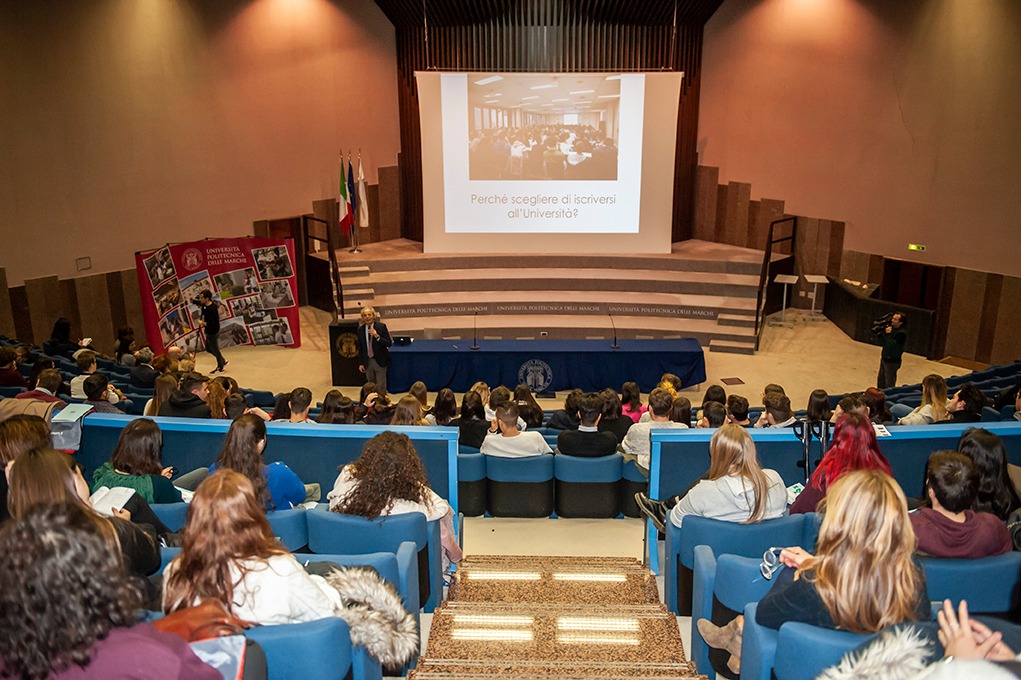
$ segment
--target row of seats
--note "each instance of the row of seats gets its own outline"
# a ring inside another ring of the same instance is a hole
[[[822,670],[838,662],[844,653],[866,641],[869,637],[796,623],[785,623],[778,632],[755,624],[755,606],[773,584],[761,576],[759,568],[763,553],[773,547],[799,546],[812,551],[820,519],[815,513],[774,519],[752,524],[741,524],[698,517],[686,517],[682,527],[667,526],[665,561],[665,603],[672,612],[692,619],[691,654],[699,672],[712,676],[714,667],[723,668],[725,653],[711,650],[702,638],[695,623],[701,618],[712,619],[719,607],[746,615],[741,660],[742,678],[791,680],[815,678]],[[968,601],[971,613],[1002,614],[1012,609],[1014,593],[1021,584],[1021,553],[1015,552],[983,559],[920,558],[934,614],[944,599]]]
[[[291,551],[314,554],[358,554],[393,553],[399,565],[398,589],[411,611],[418,611],[421,602],[426,612],[432,612],[442,599],[442,551],[439,521],[428,521],[420,512],[370,519],[330,512],[327,504],[319,504],[313,509],[298,508],[268,512],[267,517],[282,546]],[[151,505],[162,522],[173,531],[179,531],[185,526],[188,506],[187,502]]]
[[[592,458],[548,454],[524,458],[506,458],[473,453],[459,453],[457,457],[459,510],[466,516],[523,517],[612,518],[621,516],[640,517],[640,512],[634,500],[634,493],[647,491],[647,481],[632,462],[625,463],[621,454]]]

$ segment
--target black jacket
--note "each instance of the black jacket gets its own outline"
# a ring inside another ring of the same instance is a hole
[[[161,405],[158,416],[167,416],[199,418],[211,418],[211,412],[209,406],[199,397],[195,393],[178,390],[172,394],[168,400]]]
[[[144,388],[150,388],[154,387],[155,380],[161,374],[154,368],[147,364],[140,364],[130,368],[130,382],[132,386]]]
[[[616,436],[611,432],[585,432],[577,430],[565,430],[559,434],[557,441],[557,448],[559,453],[567,455],[583,457],[600,457],[616,453],[618,442]]]
[[[392,339],[385,324],[377,319],[373,324],[379,338],[372,338],[373,357],[380,367],[387,367],[390,363],[390,356],[389,349],[392,344]],[[359,324],[356,334],[359,359],[359,364],[363,366],[368,362],[368,354],[366,341],[367,333],[365,324]]]

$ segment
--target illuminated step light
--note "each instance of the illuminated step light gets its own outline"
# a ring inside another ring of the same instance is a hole
[[[529,89],[533,90],[537,90],[548,89],[557,87],[557,83],[551,83],[547,84],[539,85],[535,86],[531,86]]]
[[[585,94],[594,93],[595,91],[594,89],[590,89],[588,90],[572,91],[568,93],[572,95]]]
[[[492,640],[518,642],[525,642],[533,640],[533,636],[531,630],[509,629],[479,629],[466,628],[462,629],[453,629],[451,635],[453,639],[458,640],[492,641]]]
[[[465,571],[463,575],[468,577],[473,580],[521,581],[535,581],[540,580],[541,576],[539,573],[529,572],[522,572],[518,573],[512,572],[481,572]]]
[[[596,98],[605,99],[614,98],[618,98],[621,96],[618,94],[613,94],[609,95],[600,95]]]
[[[618,74],[619,75],[614,75],[608,76],[604,79],[607,81],[620,80],[622,76]]]
[[[484,614],[455,614],[452,621],[456,624],[493,625],[516,626],[532,626],[535,617],[517,616],[487,615]]]
[[[557,102],[561,102],[570,101],[570,98],[556,98],[558,99],[553,99],[550,101]]]
[[[557,642],[561,644],[610,644],[635,646],[639,645],[639,639],[635,637],[609,636],[589,635],[567,634],[567,635],[557,635]]]
[[[473,82],[477,85],[484,85],[499,81],[503,79],[502,76],[495,75]]]
[[[532,95],[534,96],[523,97],[520,99],[525,100],[532,100],[541,98],[537,95]]]
[[[495,99],[490,99],[492,100],[485,100],[484,104],[485,103],[490,104],[499,103],[499,100]]]
[[[606,631],[632,631],[637,632],[639,628],[639,621],[634,618],[579,617],[558,617],[556,626],[561,630]]]
[[[553,573],[552,578],[556,581],[576,581],[599,582],[611,582],[616,583],[627,581],[627,575],[623,574],[591,573]]]

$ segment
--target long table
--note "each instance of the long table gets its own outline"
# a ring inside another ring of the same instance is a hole
[[[622,382],[633,381],[645,392],[655,387],[663,373],[675,373],[686,386],[706,381],[704,352],[696,339],[657,340],[619,340],[620,349],[612,349],[610,340],[521,340],[479,341],[480,349],[470,350],[471,341],[417,340],[406,346],[391,347],[391,364],[388,370],[388,387],[391,392],[405,392],[416,380],[422,380],[431,391],[447,387],[459,392],[467,391],[476,381],[483,380],[492,386],[526,384],[535,392],[579,388],[591,392],[608,387],[620,390]]]

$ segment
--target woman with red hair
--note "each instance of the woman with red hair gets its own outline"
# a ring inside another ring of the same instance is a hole
[[[809,483],[791,506],[790,513],[794,514],[814,512],[818,503],[825,497],[829,487],[845,474],[857,470],[878,470],[892,476],[891,467],[879,448],[873,425],[867,417],[854,412],[849,412],[842,415],[836,423],[831,446],[814,472]]]

